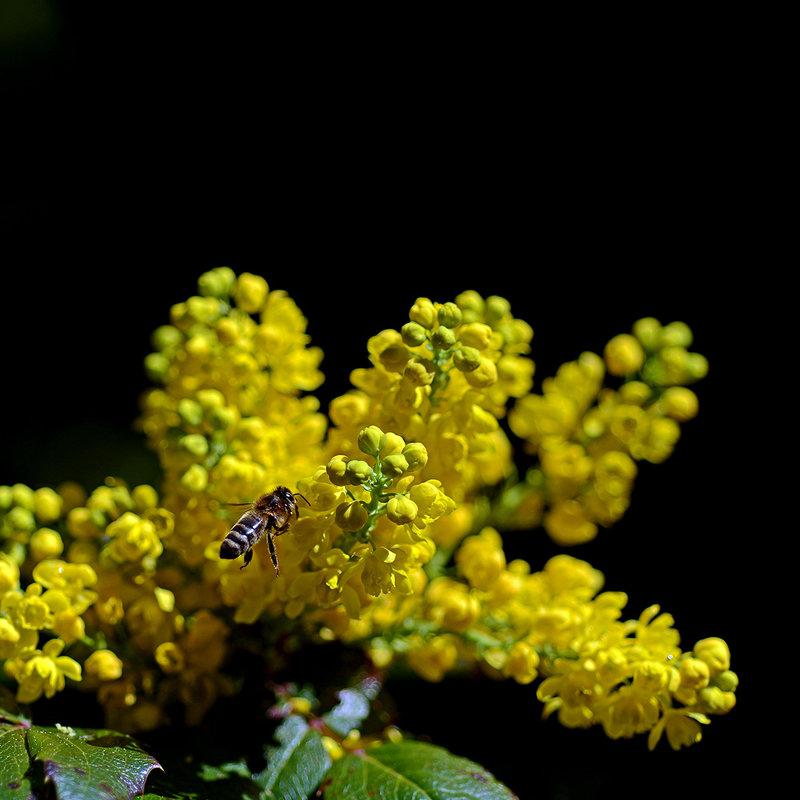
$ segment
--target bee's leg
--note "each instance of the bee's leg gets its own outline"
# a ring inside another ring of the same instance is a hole
[[[272,536],[277,536],[281,535],[289,530],[290,524],[288,521],[283,527],[277,528],[272,531]]]
[[[239,569],[243,569],[248,566],[251,561],[253,557],[253,551],[250,547],[246,552],[244,558],[244,564]]]
[[[279,565],[277,555],[274,544],[273,537],[273,532],[269,530],[266,533],[267,542],[270,556],[277,575],[280,575]]]

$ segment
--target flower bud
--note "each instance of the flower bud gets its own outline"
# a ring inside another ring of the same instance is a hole
[[[177,411],[183,422],[188,425],[194,426],[198,426],[202,423],[203,415],[203,409],[197,401],[189,398],[182,398],[177,405]]]
[[[201,458],[208,453],[208,442],[205,436],[198,434],[188,434],[181,437],[179,441],[179,446],[187,451],[192,455]]]
[[[454,346],[456,340],[456,336],[451,328],[440,325],[432,332],[431,341],[435,348],[442,350],[447,350]]]
[[[123,671],[123,663],[111,650],[105,649],[93,651],[84,662],[84,668],[88,676],[94,676],[103,681],[110,681],[119,679]]]
[[[234,290],[236,283],[236,276],[233,270],[228,267],[218,267],[202,274],[198,280],[198,290],[201,296],[210,296],[220,298],[228,298]]]
[[[409,319],[427,329],[431,329],[435,323],[436,317],[435,307],[430,299],[423,297],[419,297],[415,302],[409,312]]]
[[[46,523],[53,522],[59,518],[63,503],[62,499],[56,491],[48,487],[42,487],[34,491],[34,512],[37,519],[41,522]]]
[[[4,485],[0,487],[0,510],[8,510],[14,504],[13,497],[13,492],[10,486]]]
[[[349,458],[343,455],[336,455],[328,463],[326,467],[326,472],[332,484],[339,486],[344,486],[350,484],[349,477],[346,470]]]
[[[724,691],[718,687],[714,686],[707,686],[699,691],[697,697],[697,707],[701,712],[711,714],[724,714],[730,711],[736,705],[736,695],[732,692]]]
[[[712,679],[711,684],[728,693],[734,691],[738,686],[739,680],[737,674],[729,669],[724,671]]]
[[[138,511],[142,511],[156,508],[158,504],[158,494],[154,487],[147,484],[141,484],[134,487],[131,491],[132,498]]]
[[[705,662],[697,658],[688,657],[683,659],[679,662],[678,667],[681,678],[681,687],[694,690],[701,689],[707,685],[709,680],[709,667]]]
[[[629,334],[619,334],[611,339],[606,345],[604,351],[604,357],[609,374],[620,376],[630,375],[638,371],[644,363],[644,351],[639,341],[633,336]]]
[[[266,302],[269,291],[268,284],[264,278],[250,273],[242,273],[237,280],[234,292],[234,298],[237,306],[247,313],[256,313],[262,310]]]
[[[335,522],[343,531],[356,531],[361,529],[368,522],[368,512],[360,502],[354,501],[355,502],[343,503],[337,506],[335,514]]]
[[[385,446],[386,442],[386,435],[378,426],[372,425],[365,428],[360,431],[357,438],[359,450],[365,454],[377,457]]]
[[[407,364],[403,373],[404,377],[408,379],[414,386],[426,386],[431,384],[435,375],[435,369],[429,360],[418,359],[414,359]]]
[[[463,374],[469,384],[474,387],[480,389],[487,388],[497,382],[497,369],[495,363],[490,360],[482,357],[479,366],[475,369],[469,372]]]
[[[33,532],[36,527],[36,523],[34,515],[30,510],[21,506],[15,506],[6,515],[5,521],[12,530],[23,532]]]
[[[688,325],[683,322],[676,321],[665,325],[661,330],[660,340],[661,346],[675,346],[687,348],[691,345],[693,337],[692,332]]]
[[[658,349],[660,345],[662,327],[659,321],[652,317],[646,317],[636,321],[633,326],[633,334],[639,341],[646,350],[651,351]]]
[[[379,359],[382,366],[387,370],[391,372],[402,372],[410,357],[409,352],[403,344],[391,344],[379,353]]]
[[[418,507],[409,497],[402,495],[396,495],[387,502],[386,509],[386,513],[389,520],[397,525],[404,525],[410,523],[416,518],[418,511]]]
[[[476,322],[461,326],[459,333],[461,344],[466,347],[471,347],[480,350],[484,350],[490,345],[492,336],[492,328],[485,324]]]
[[[406,459],[408,466],[408,471],[418,471],[426,466],[428,459],[428,455],[426,447],[420,442],[412,442],[403,447],[402,454]]]
[[[208,472],[201,464],[193,464],[182,475],[180,481],[183,486],[193,492],[202,492],[206,489],[208,482]]]
[[[490,323],[494,323],[498,322],[510,314],[510,304],[507,299],[499,296],[491,296],[486,298],[485,315],[485,319]]]
[[[479,293],[473,290],[466,290],[458,295],[455,299],[456,303],[462,311],[462,322],[473,322],[483,317],[485,302]]]
[[[156,328],[151,337],[151,343],[157,351],[162,352],[180,344],[183,339],[183,334],[179,329],[172,325],[165,324]]]
[[[386,444],[382,451],[383,455],[388,455],[401,452],[406,443],[402,436],[393,432],[387,432],[386,437]]]
[[[346,465],[345,472],[351,484],[356,485],[366,483],[372,476],[372,469],[368,463],[362,460],[349,460]]]
[[[416,322],[411,321],[401,326],[401,332],[402,340],[408,347],[417,347],[425,343],[427,337],[425,328]]]
[[[462,318],[462,314],[461,310],[456,303],[451,302],[447,302],[440,307],[437,313],[437,318],[439,325],[448,328],[454,328],[461,324]]]
[[[0,595],[11,589],[19,585],[19,569],[16,563],[5,553],[0,552]]]
[[[22,483],[18,483],[11,486],[13,500],[13,504],[32,512],[35,508],[35,495],[33,490],[29,487]]]
[[[693,650],[694,657],[703,661],[708,665],[711,676],[715,676],[729,669],[730,667],[730,652],[727,643],[722,639],[718,637],[711,637],[700,640],[695,643]]]
[[[472,347],[463,346],[456,349],[453,355],[453,363],[456,368],[463,372],[470,372],[476,369],[480,364],[480,351]]]
[[[60,535],[54,530],[47,528],[41,528],[32,534],[29,543],[29,548],[33,560],[38,562],[50,558],[56,558],[62,554],[64,545]]]
[[[685,422],[695,417],[699,407],[697,395],[692,390],[682,386],[673,386],[667,388],[660,397],[658,404],[659,407],[664,414],[680,422]]]
[[[168,358],[160,353],[148,353],[144,359],[144,368],[147,378],[155,383],[163,383],[170,368],[170,362]]]
[[[402,476],[409,468],[408,462],[402,453],[393,453],[381,460],[381,469],[384,474],[390,477],[395,478]]]
[[[707,358],[700,353],[689,353],[687,359],[686,368],[688,376],[692,381],[700,380],[707,375],[709,367]]]

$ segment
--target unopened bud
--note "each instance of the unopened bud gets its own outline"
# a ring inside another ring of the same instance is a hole
[[[378,426],[372,425],[365,428],[360,431],[357,438],[359,450],[367,455],[376,456],[382,451],[386,443],[386,435]]]
[[[390,477],[395,478],[402,476],[409,468],[408,462],[402,453],[394,453],[381,460],[381,469],[384,474]]]
[[[425,343],[427,337],[425,328],[417,322],[410,321],[401,327],[401,334],[404,344],[410,347],[417,347]]]

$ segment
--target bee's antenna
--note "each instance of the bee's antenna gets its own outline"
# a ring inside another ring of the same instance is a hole
[[[294,493],[294,496],[302,498],[308,505],[310,508],[311,506],[311,505],[309,501],[303,495],[299,493]]]

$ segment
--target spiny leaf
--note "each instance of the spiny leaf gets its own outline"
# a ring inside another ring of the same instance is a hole
[[[42,761],[45,779],[53,783],[59,800],[127,800],[142,794],[147,777],[154,768],[161,768],[158,762],[142,750],[132,737],[108,730],[87,730],[58,727],[51,728],[34,726],[27,733],[28,751],[32,759]]]
[[[328,800],[349,800],[372,797],[391,797],[395,800],[515,800],[516,796],[485,769],[472,761],[453,755],[443,748],[425,743],[406,741],[394,744],[383,744],[361,752],[351,753],[336,761],[329,773],[324,797]]]
[[[265,797],[281,800],[306,800],[321,782],[330,766],[330,759],[322,743],[321,735],[299,716],[290,716],[284,720],[277,729],[275,734],[281,746],[268,748],[268,769],[253,778],[265,791]]]
[[[31,784],[26,775],[30,762],[25,742],[26,730],[17,726],[4,723],[0,723],[0,800],[28,800],[34,796]]]

